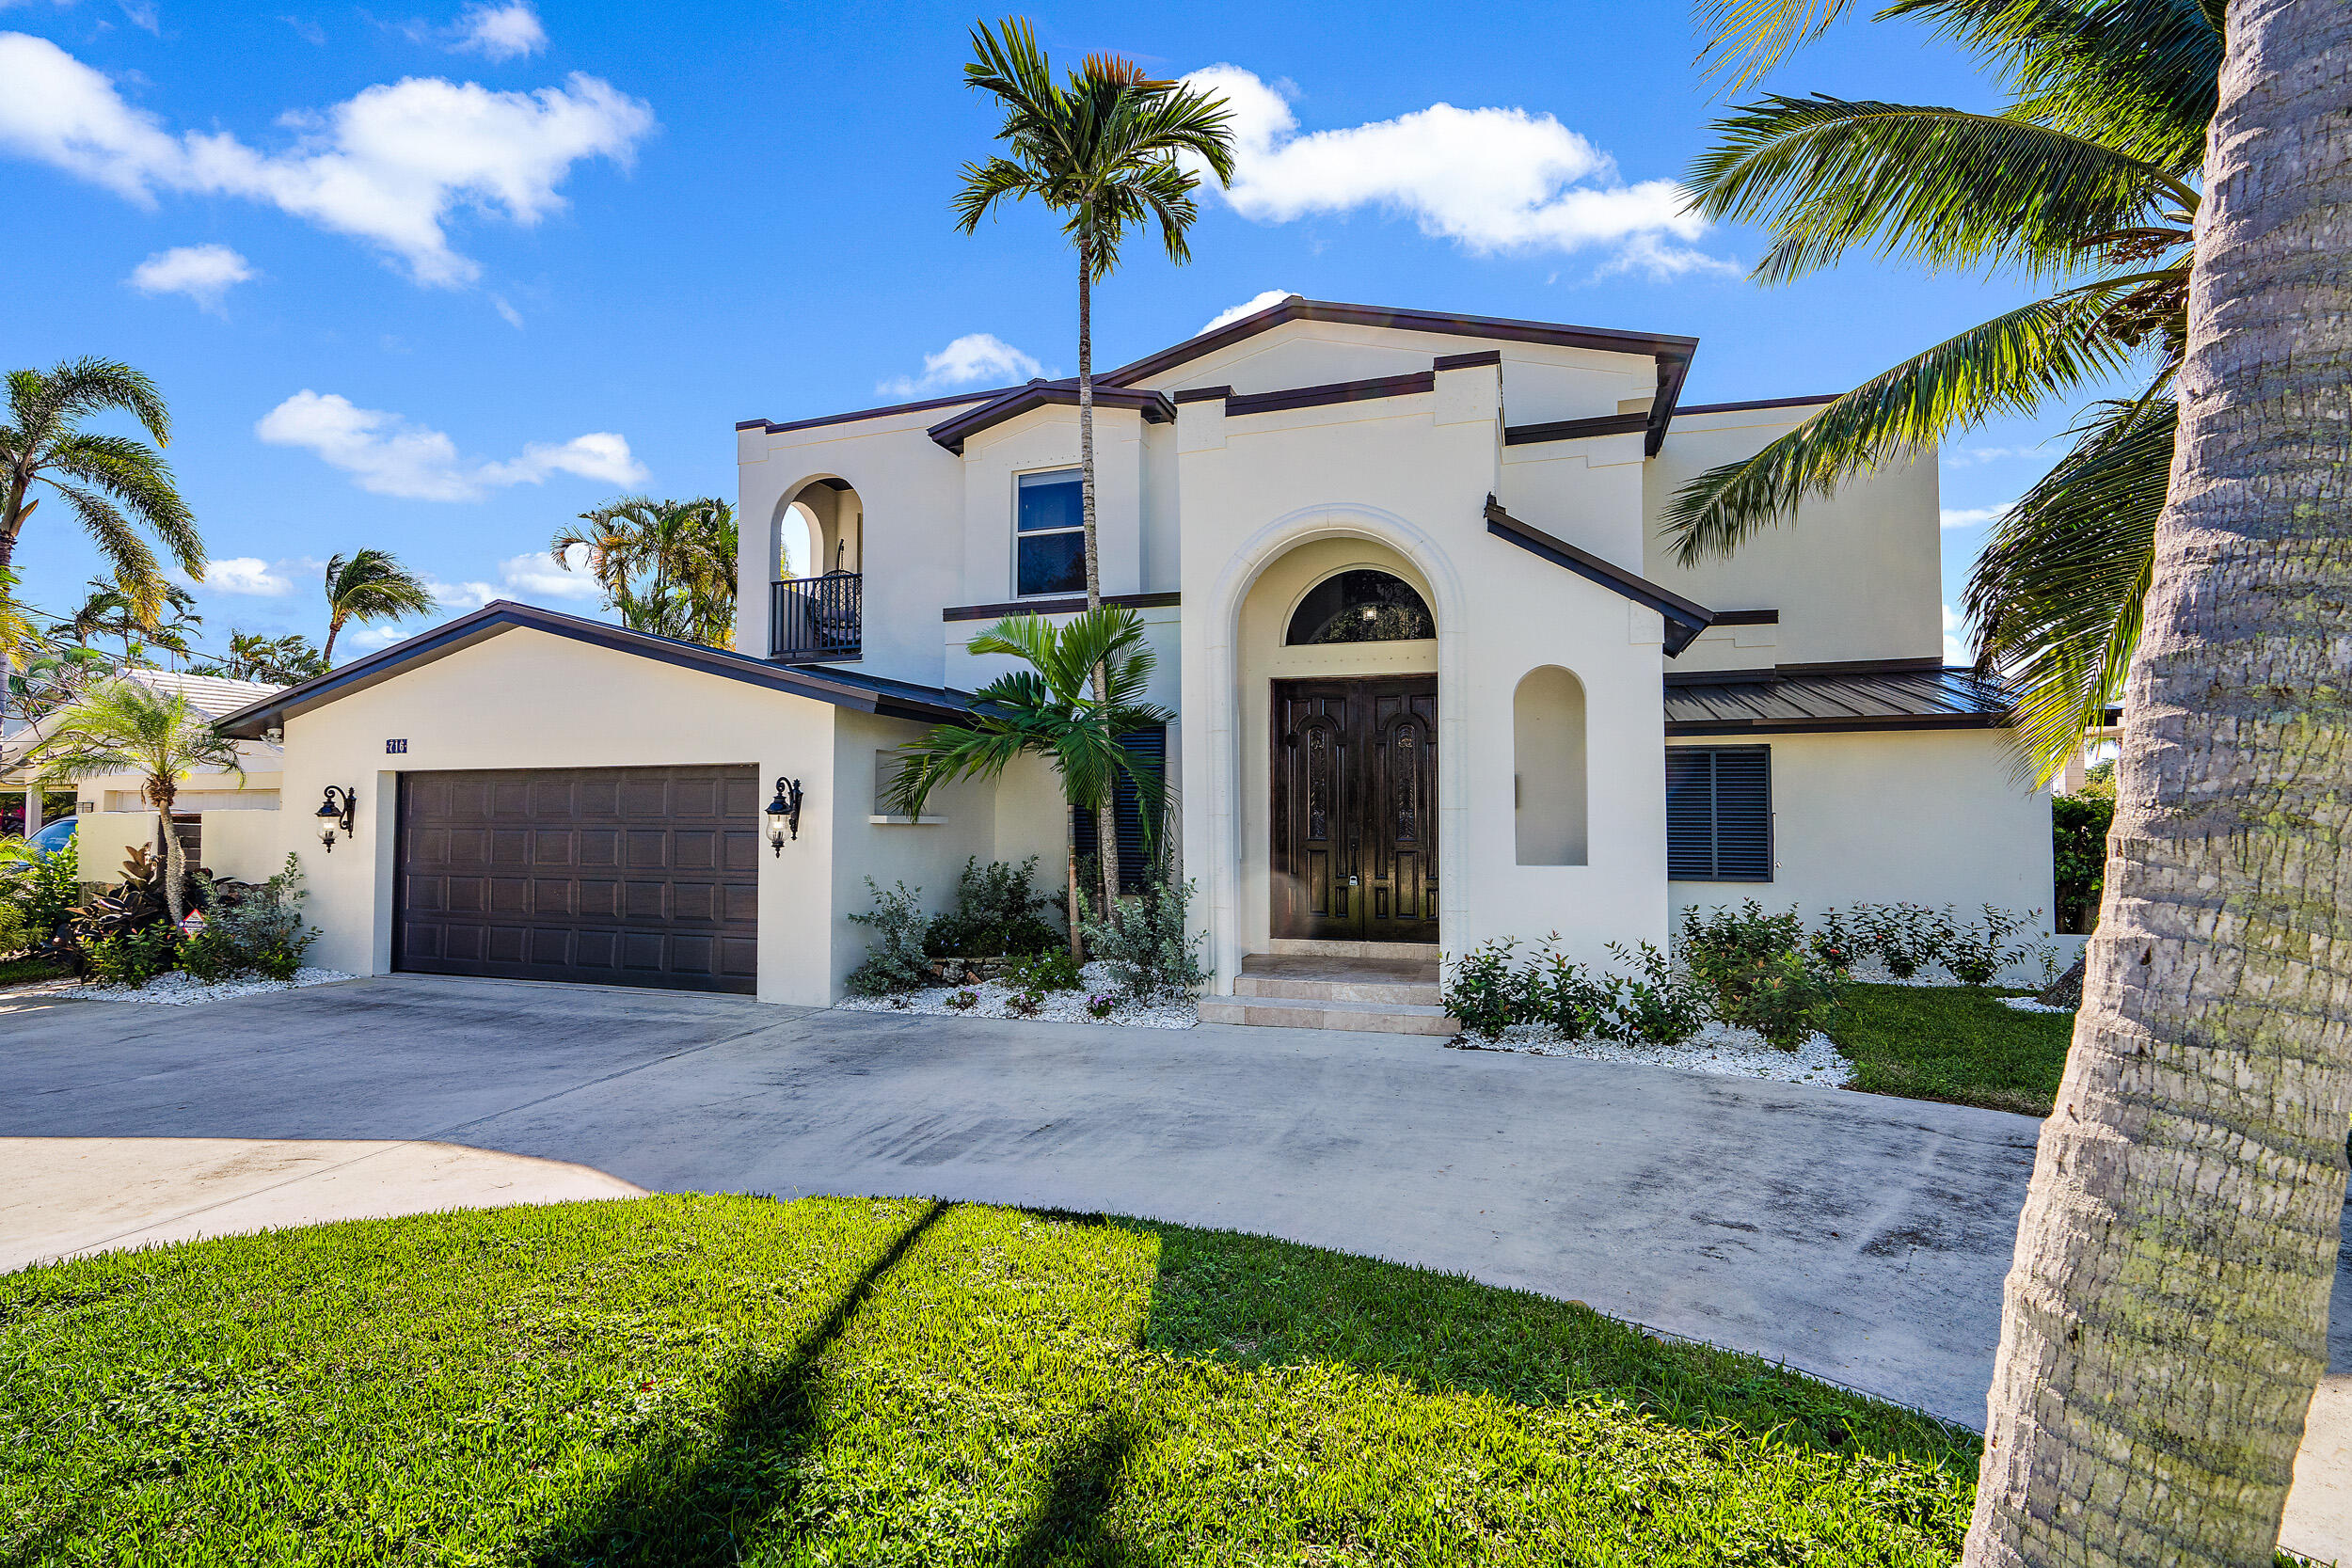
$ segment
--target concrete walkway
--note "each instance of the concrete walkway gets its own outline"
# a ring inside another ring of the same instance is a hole
[[[68,1001],[18,1004],[0,1016],[0,1137],[349,1140],[458,1145],[587,1167],[644,1190],[912,1195],[1125,1213],[1251,1231],[1451,1270],[1755,1353],[1977,1427],[1982,1422],[2006,1271],[2037,1132],[2032,1119],[1976,1109],[1562,1058],[1454,1052],[1407,1037],[1211,1026],[1175,1031],[782,1009],[729,998],[399,977],[173,1009]],[[2339,1281],[2334,1366],[2352,1371],[2352,1296]],[[2288,1540],[2307,1552],[2335,1544],[2307,1533]]]

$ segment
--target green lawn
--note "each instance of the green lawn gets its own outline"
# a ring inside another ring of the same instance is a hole
[[[2074,1015],[2022,1012],[2000,1004],[1998,997],[2025,992],[1954,987],[1937,988],[1857,984],[1849,989],[1844,1019],[1829,1032],[1843,1053],[1857,1065],[1852,1087],[1875,1093],[1956,1102],[2043,1117],[2051,1112],[2073,1032]]]
[[[1407,1269],[1231,1234],[916,1201],[661,1198],[358,1223],[101,1258],[0,1278],[0,1563],[645,1563],[1948,1564],[1964,1534],[1978,1454],[1974,1437],[1732,1354],[1657,1341],[1581,1308]]]

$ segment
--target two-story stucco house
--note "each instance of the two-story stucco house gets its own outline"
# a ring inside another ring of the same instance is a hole
[[[1824,399],[1683,405],[1678,395],[1697,343],[1688,338],[1292,299],[1102,375],[1096,389],[1099,525],[1104,594],[1139,610],[1160,656],[1153,698],[1180,715],[1157,745],[1180,791],[1176,846],[1223,997],[1257,954],[1427,956],[1493,937],[1549,934],[1596,961],[1610,942],[1664,942],[1677,909],[1756,897],[1782,907],[1899,899],[2050,909],[2049,803],[2012,783],[2001,695],[1942,663],[1936,469],[1931,457],[1855,483],[1721,562],[1676,566],[1655,521],[1681,483],[1791,428]],[[776,1002],[830,1003],[865,949],[866,879],[909,881],[942,901],[966,856],[1061,863],[1065,812],[1042,765],[943,791],[922,823],[889,817],[876,791],[894,747],[959,713],[1002,665],[968,654],[971,637],[1010,610],[1063,615],[1083,605],[1074,385],[1042,381],[893,407],[738,427],[742,610],[737,651],[703,650],[531,607],[497,604],[244,710],[238,733],[283,731],[290,828],[328,784],[357,792],[357,818],[329,854],[308,854],[325,963],[364,973],[397,969],[744,990]],[[783,779],[802,786],[797,835],[765,832]]]

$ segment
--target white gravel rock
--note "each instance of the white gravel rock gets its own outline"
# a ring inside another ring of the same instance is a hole
[[[1082,990],[1047,994],[1035,1014],[1019,1014],[1009,1006],[1016,990],[994,980],[982,981],[975,985],[931,987],[891,997],[851,997],[835,1005],[841,1010],[1000,1019],[1028,1018],[1036,1021],[1114,1024],[1134,1027],[1180,1029],[1199,1023],[1196,1000],[1188,997],[1149,1006],[1131,1005],[1120,991],[1107,965],[1091,962],[1081,969]],[[1108,1016],[1097,1019],[1088,1010],[1089,998],[1106,996],[1114,1001]],[[967,990],[978,994],[977,1005],[961,1009],[948,1006],[948,999]]]
[[[1495,1050],[1661,1067],[1680,1071],[1842,1087],[1852,1080],[1853,1068],[1825,1035],[1814,1033],[1794,1052],[1780,1051],[1754,1031],[1713,1022],[1687,1046],[1668,1047],[1591,1038],[1565,1040],[1547,1025],[1514,1025],[1493,1041],[1467,1036],[1451,1044],[1457,1049]]]
[[[2053,1014],[2072,1014],[2075,1009],[2043,1004],[2031,997],[2008,997],[2000,999],[2004,1006],[2024,1012]]]
[[[139,988],[112,985],[75,986],[54,993],[81,1000],[136,1003],[172,1006],[196,1005],[243,996],[271,992],[355,978],[352,974],[326,969],[299,968],[292,980],[283,981],[249,977],[206,984],[179,970],[159,976]]]

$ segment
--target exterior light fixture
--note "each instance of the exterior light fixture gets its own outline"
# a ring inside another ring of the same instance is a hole
[[[326,788],[322,804],[314,815],[322,821],[321,841],[326,849],[331,853],[339,828],[347,836],[354,832],[357,801],[355,790],[340,786],[330,785]]]
[[[797,840],[803,793],[800,781],[780,776],[777,780],[775,797],[766,807],[768,839],[776,856],[780,857],[787,838]]]

